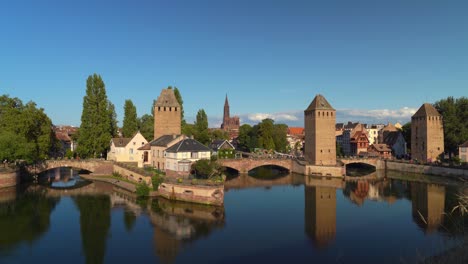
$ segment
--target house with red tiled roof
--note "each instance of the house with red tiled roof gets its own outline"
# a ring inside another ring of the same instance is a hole
[[[389,158],[391,157],[392,149],[386,144],[373,144],[368,147],[368,150],[367,150],[370,156],[377,156],[383,158]]]
[[[367,134],[365,130],[360,130],[355,132],[350,141],[351,150],[351,154],[354,155],[359,155],[367,152],[367,150],[369,146],[369,140]]]

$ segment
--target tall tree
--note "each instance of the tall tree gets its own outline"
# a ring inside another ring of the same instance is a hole
[[[115,107],[113,103],[109,101],[108,102],[108,112],[110,124],[110,129],[112,137],[116,137],[118,133],[118,126],[117,115],[115,111]]]
[[[200,142],[205,145],[210,143],[210,137],[208,129],[208,119],[204,109],[200,109],[197,114],[196,119],[194,126],[195,130],[195,138]]]
[[[149,115],[150,114],[146,114],[139,118],[139,130],[144,137],[148,140],[151,141],[152,138],[153,140],[154,132],[154,120],[153,116]]]
[[[443,117],[444,133],[444,139],[445,151],[449,153],[450,158],[455,152],[457,154],[458,146],[468,140],[468,97],[463,97],[456,99],[452,97],[448,97],[448,98],[437,101],[434,105],[435,107]]]
[[[268,119],[261,120],[263,121],[259,124],[258,147],[263,148],[269,150],[273,150],[275,149],[275,145],[273,137],[274,131],[274,121],[271,119],[266,118]]]
[[[106,152],[109,147],[109,143],[112,137],[108,106],[109,106],[104,83],[100,75],[94,74],[87,77],[86,88],[86,94],[83,99],[83,106],[80,129],[80,135],[78,139],[77,153],[82,157],[101,157],[106,155]]]
[[[411,146],[411,122],[408,122],[402,126],[401,131],[404,138],[407,144],[407,148],[410,148]]]
[[[44,109],[38,108],[34,102],[28,102],[25,106],[19,98],[11,98],[4,95],[0,97],[0,159],[14,160],[21,159],[31,162],[48,158],[56,144],[55,135],[52,129],[52,123],[48,116],[44,113]]]
[[[275,146],[275,150],[279,152],[285,153],[289,151],[289,143],[287,140],[287,136],[288,126],[285,124],[275,124],[274,126],[273,139]]]
[[[252,126],[251,126],[248,124],[244,124],[239,128],[238,143],[238,148],[243,151],[247,151],[247,152],[251,150],[251,136]]]
[[[137,111],[135,106],[131,100],[127,100],[125,101],[124,110],[124,117],[122,131],[124,137],[132,137],[138,130],[138,124]]]

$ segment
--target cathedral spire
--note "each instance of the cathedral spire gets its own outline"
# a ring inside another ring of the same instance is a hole
[[[230,118],[230,112],[228,98],[226,93],[226,95],[224,107],[224,114],[223,118],[224,122],[228,119]]]

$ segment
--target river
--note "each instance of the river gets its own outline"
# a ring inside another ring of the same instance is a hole
[[[81,179],[76,171],[64,168],[46,173],[37,183],[14,188],[0,189],[0,263],[220,263],[307,263],[413,263],[437,254],[462,242],[467,225],[467,218],[449,211],[458,203],[458,193],[468,193],[459,182],[436,177],[390,173],[366,180],[345,182],[340,180],[316,178],[288,174],[276,177],[246,176],[231,177],[226,183],[225,203],[223,207],[215,207],[169,201],[164,199],[142,200],[129,193],[102,182],[88,182]]]

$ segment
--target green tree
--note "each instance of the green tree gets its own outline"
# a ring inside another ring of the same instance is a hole
[[[284,124],[275,124],[274,126],[273,139],[275,146],[275,150],[279,152],[285,153],[289,151],[289,143],[287,140],[287,136],[288,126]]]
[[[34,102],[29,102],[24,105],[19,98],[11,98],[4,94],[0,99],[0,158],[10,160],[22,159],[31,162],[48,158],[52,153],[56,144],[55,134],[52,129],[52,123],[42,108],[38,108]]]
[[[113,133],[111,129],[109,113],[109,106],[104,83],[100,75],[94,74],[88,77],[86,84],[86,94],[83,99],[83,108],[81,118],[80,133],[78,141],[77,153],[82,157],[95,157],[105,156]]]
[[[259,126],[258,131],[258,147],[261,148],[269,150],[274,150],[275,148],[275,143],[273,138],[274,130],[274,121],[271,119],[265,119],[257,126]]]
[[[149,140],[153,139],[154,133],[154,118],[152,115],[146,114],[145,113],[138,121],[139,125],[138,125],[140,133],[148,140]]]
[[[248,124],[244,124],[239,128],[238,143],[238,148],[243,151],[245,151],[247,152],[251,150],[251,136],[252,126],[251,126]]]
[[[408,122],[402,126],[401,131],[404,138],[407,144],[407,148],[411,148],[411,122]]]
[[[197,114],[196,119],[194,126],[195,130],[195,134],[194,135],[196,140],[206,145],[210,143],[210,134],[208,130],[208,119],[204,109],[200,109]]]
[[[108,102],[108,112],[110,124],[110,128],[111,134],[112,137],[116,137],[118,133],[118,126],[117,115],[115,111],[115,107],[113,103],[109,101]]]
[[[132,137],[138,130],[138,124],[137,111],[135,106],[131,100],[127,100],[125,101],[124,110],[124,115],[122,131],[124,137]]]
[[[221,139],[223,140],[227,140],[229,139],[229,135],[226,131],[218,129],[214,130],[210,133],[210,138],[213,140]]]
[[[434,105],[435,107],[443,117],[444,133],[444,140],[445,150],[449,155],[450,159],[453,154],[458,152],[458,146],[468,140],[468,98],[464,97],[456,99],[452,97],[448,97],[448,98],[437,101]]]

